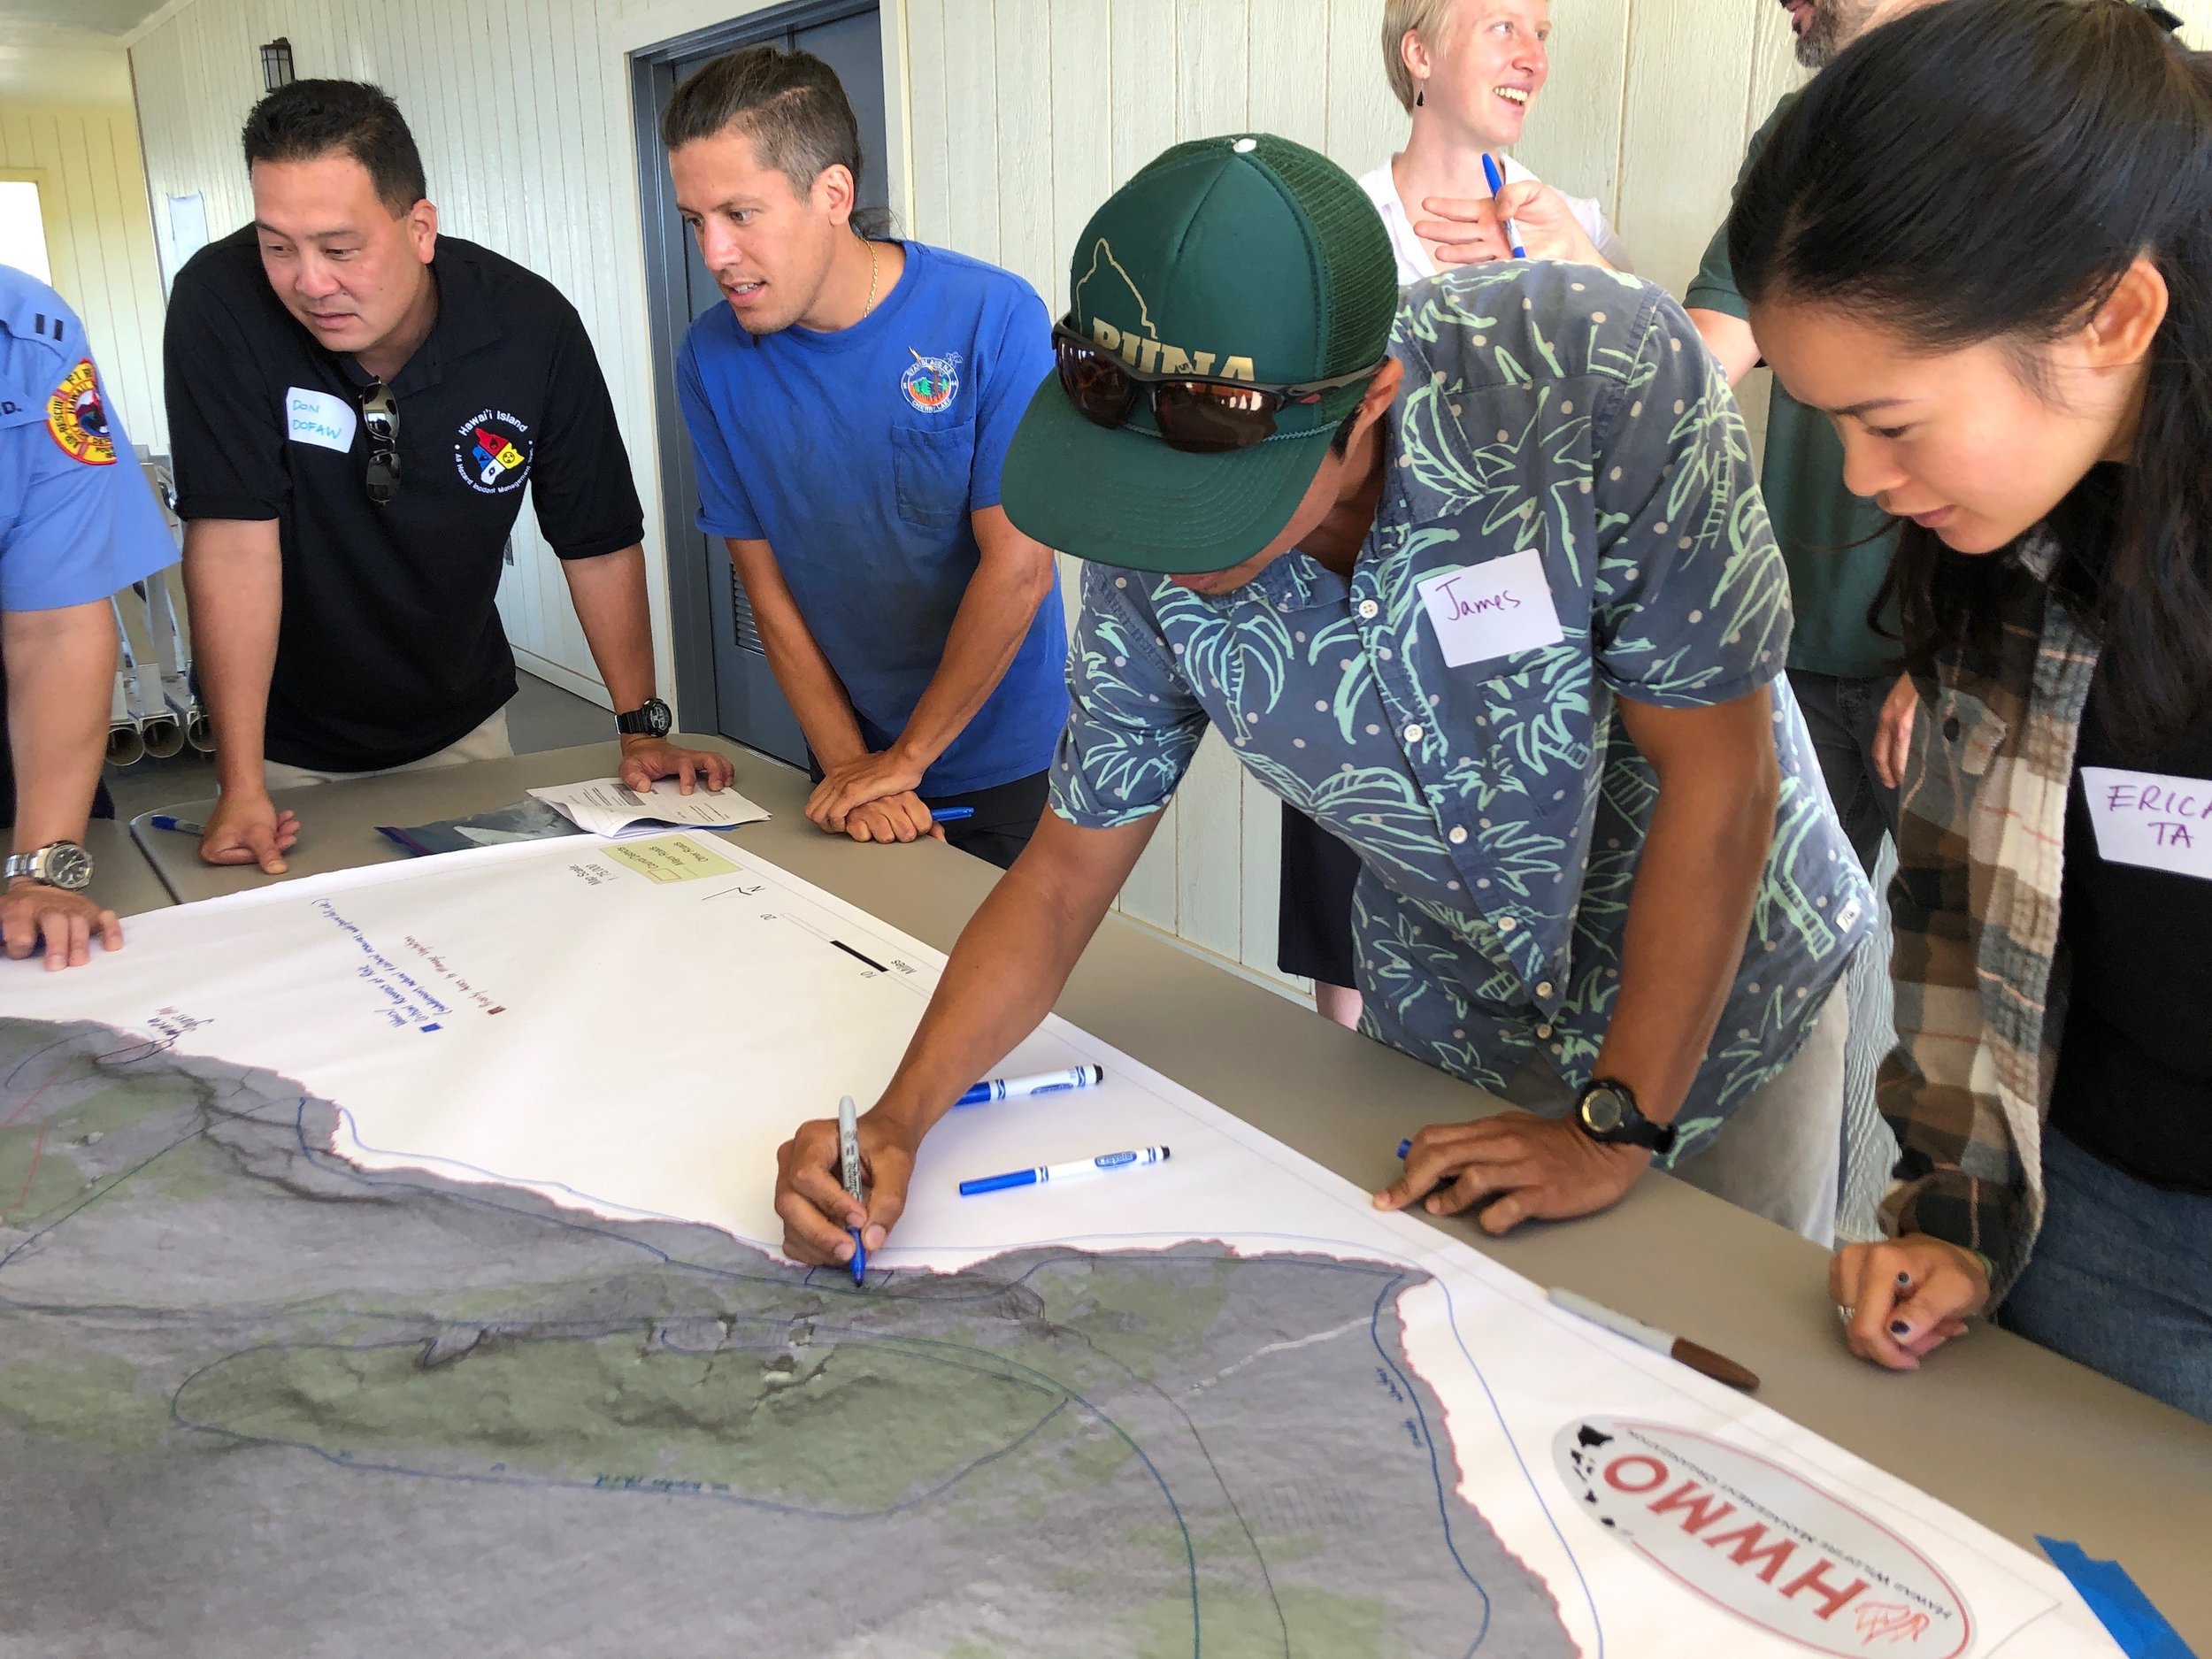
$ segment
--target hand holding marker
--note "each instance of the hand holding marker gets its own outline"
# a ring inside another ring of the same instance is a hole
[[[1527,259],[1527,255],[1517,225],[1509,219],[1501,219],[1501,230],[1515,260]],[[1484,151],[1481,157],[1486,179],[1491,190],[1494,202],[1505,185],[1500,166],[1489,152]]]
[[[856,1202],[864,1204],[861,1160],[858,1148],[856,1108],[854,1098],[848,1094],[841,1098],[839,1109],[840,1147],[842,1186]],[[863,1229],[851,1228],[854,1248],[850,1264],[855,1286],[863,1285],[865,1269],[866,1255]]]

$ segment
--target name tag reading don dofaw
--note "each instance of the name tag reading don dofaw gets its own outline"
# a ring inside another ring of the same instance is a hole
[[[2212,780],[2085,765],[2080,773],[2101,855],[2105,860],[2212,879]]]
[[[1444,662],[1454,668],[1558,643],[1563,637],[1539,550],[1528,548],[1512,555],[1429,577],[1416,586],[1436,634]]]
[[[349,402],[331,394],[292,387],[286,391],[286,411],[288,440],[344,453],[350,452],[357,427],[358,412]]]

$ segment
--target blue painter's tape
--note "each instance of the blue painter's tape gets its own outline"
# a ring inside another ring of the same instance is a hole
[[[2195,1659],[2195,1655],[2117,1562],[2093,1560],[2077,1543],[2038,1535],[2038,1540],[2052,1562],[2064,1572],[2103,1625],[2130,1659]]]

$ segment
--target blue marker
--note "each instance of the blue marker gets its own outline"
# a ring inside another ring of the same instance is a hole
[[[204,837],[206,832],[204,824],[179,818],[166,813],[156,813],[150,816],[148,822],[152,828]]]
[[[931,815],[933,823],[941,824],[963,821],[972,818],[976,811],[972,807],[949,807],[932,809]]]
[[[857,1143],[856,1103],[849,1094],[841,1099],[839,1111],[841,1179],[845,1189],[856,1202],[864,1202],[860,1156]],[[849,1229],[855,1246],[850,1265],[856,1286],[864,1283],[866,1257],[863,1232],[858,1228]]]
[[[1061,1071],[1009,1079],[987,1079],[971,1087],[954,1102],[956,1108],[1094,1087],[1102,1081],[1102,1065],[1086,1064]]]
[[[1101,1156],[1094,1158],[1016,1171],[959,1183],[959,1194],[969,1196],[1167,1162],[1171,1148],[1162,1145]]]
[[[1501,220],[1502,229],[1514,258],[1524,259],[1528,257],[1516,223],[1510,218]],[[1490,153],[1485,151],[1481,157],[1486,179],[1494,198],[1502,189],[1504,181],[1502,171]]]

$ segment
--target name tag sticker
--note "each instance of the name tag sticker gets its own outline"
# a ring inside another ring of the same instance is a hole
[[[1431,576],[1416,587],[1425,607],[1446,664],[1455,668],[1560,642],[1563,636],[1538,549],[1529,549],[1482,564]]]
[[[347,454],[351,449],[358,422],[357,410],[348,401],[334,395],[293,387],[285,393],[288,439]]]
[[[2081,775],[2101,855],[2107,860],[2212,879],[2212,780],[2109,768],[2083,767]]]

